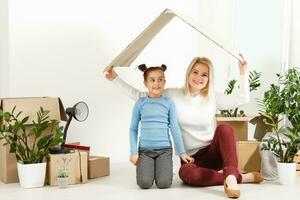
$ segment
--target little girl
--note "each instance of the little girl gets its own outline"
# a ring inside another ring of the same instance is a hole
[[[172,183],[173,168],[172,159],[172,146],[169,134],[169,128],[175,144],[175,145],[182,160],[187,163],[195,161],[194,159],[186,154],[183,143],[180,128],[177,121],[175,109],[175,106],[171,99],[162,95],[165,83],[164,71],[166,70],[166,65],[162,65],[159,67],[153,67],[147,68],[144,63],[137,68],[144,72],[144,83],[148,91],[148,96],[139,98],[135,104],[133,110],[130,128],[130,147],[131,151],[130,162],[137,166],[136,176],[137,178],[137,184],[143,189],[147,189],[151,187],[154,180],[158,188],[168,188]],[[138,141],[138,134],[139,136],[139,144]]]

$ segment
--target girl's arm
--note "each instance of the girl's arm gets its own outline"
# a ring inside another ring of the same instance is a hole
[[[111,81],[124,91],[130,98],[136,101],[141,97],[146,96],[147,94],[146,92],[142,92],[128,84],[120,78],[112,67],[106,72],[106,79],[110,80]]]
[[[131,123],[129,131],[130,141],[130,150],[131,156],[136,155],[138,155],[137,141],[138,135],[138,127],[140,120],[140,111],[139,107],[140,103],[140,100],[138,100],[135,104],[132,113]]]
[[[237,91],[235,93],[231,94],[228,95],[219,93],[220,94],[216,94],[217,107],[219,110],[230,109],[246,104],[250,102],[250,91],[248,77],[248,66],[246,61],[242,55],[240,54],[239,68],[240,74],[239,78],[238,83],[239,86]]]

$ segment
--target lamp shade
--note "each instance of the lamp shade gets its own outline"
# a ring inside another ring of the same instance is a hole
[[[67,116],[68,115],[73,117],[78,121],[83,121],[87,119],[89,112],[89,110],[87,104],[84,102],[80,102],[76,103],[73,107],[69,108],[66,109]]]

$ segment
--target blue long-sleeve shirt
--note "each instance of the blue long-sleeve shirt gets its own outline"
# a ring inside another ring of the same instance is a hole
[[[169,128],[175,144],[175,146],[180,156],[186,155],[185,149],[183,143],[181,132],[177,119],[175,110],[175,106],[173,102],[169,97],[162,96],[158,98],[140,97],[134,106],[133,110],[131,123],[130,128],[130,145],[131,155],[137,154],[138,150],[138,134],[139,136],[139,147],[147,149],[159,149],[168,147],[172,147],[171,142],[169,135]]]

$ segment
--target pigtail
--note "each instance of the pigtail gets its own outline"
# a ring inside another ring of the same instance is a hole
[[[162,64],[161,67],[163,70],[164,71],[166,71],[167,67],[165,64]]]
[[[145,72],[147,70],[147,66],[144,64],[140,64],[138,67],[139,70],[143,72]]]

